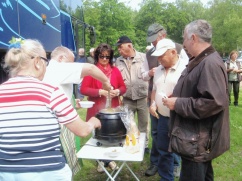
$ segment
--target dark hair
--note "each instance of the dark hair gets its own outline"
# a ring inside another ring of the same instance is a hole
[[[106,51],[110,53],[109,63],[112,67],[113,65],[113,56],[114,52],[110,45],[105,43],[100,43],[102,44],[98,44],[100,45],[95,49],[94,54],[94,64],[96,65],[98,61],[99,56],[102,52]]]

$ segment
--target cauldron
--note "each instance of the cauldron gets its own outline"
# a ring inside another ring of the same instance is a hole
[[[101,110],[96,116],[101,122],[101,129],[95,129],[95,133],[94,138],[98,140],[97,145],[97,146],[106,145],[116,145],[123,146],[123,142],[126,136],[126,133],[127,131],[122,121],[120,116],[120,112],[116,111],[110,111],[110,112],[103,110]]]

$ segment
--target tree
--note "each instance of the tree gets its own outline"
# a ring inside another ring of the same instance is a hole
[[[147,45],[146,39],[148,26],[156,22],[164,26],[167,31],[168,37],[179,43],[182,43],[182,35],[185,25],[197,19],[204,19],[209,21],[213,28],[213,45],[220,53],[224,52],[228,53],[234,49],[242,50],[242,33],[241,29],[242,25],[242,2],[239,0],[210,0],[207,5],[203,5],[200,0],[178,0],[174,3],[162,3],[162,0],[142,0],[140,11],[133,10],[117,0],[101,0],[97,2],[93,0],[86,0],[84,3],[84,7],[85,21],[95,27],[97,35],[97,41],[96,45],[102,42],[106,42],[113,45],[121,35],[127,35],[132,40],[136,50],[142,51],[144,52]]]
[[[114,45],[119,37],[123,35],[128,35],[131,39],[135,37],[135,32],[133,24],[133,18],[132,18],[134,13],[131,9],[125,6],[124,3],[121,3],[117,0],[101,0],[97,3],[96,1],[89,1],[85,0],[84,5],[85,21],[94,26],[95,26],[96,33],[97,39],[95,46],[96,46],[101,43],[105,42],[111,45]]]
[[[242,33],[241,29],[242,25],[242,7],[241,2],[237,1],[229,0],[216,0],[211,3],[211,6],[208,11],[207,16],[213,28],[213,44],[216,49],[222,54],[226,53],[228,55],[230,51],[234,50],[238,48],[242,47],[241,36],[242,38]]]

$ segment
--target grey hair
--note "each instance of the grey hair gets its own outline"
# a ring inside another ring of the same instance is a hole
[[[73,52],[69,49],[68,48],[63,46],[58,46],[60,47],[56,47],[52,52],[51,55],[51,59],[57,59],[62,55],[67,56],[67,57],[71,55],[71,56],[75,57]]]
[[[23,42],[20,46],[20,48],[13,48],[9,49],[5,56],[3,68],[8,72],[10,77],[15,77],[18,73],[20,71],[28,67],[30,63],[34,62],[32,60],[32,59],[41,55],[46,52],[45,51],[43,45],[37,40],[27,39],[23,41]]]
[[[190,38],[191,38],[192,34],[193,34],[197,35],[200,39],[200,40],[204,42],[211,43],[212,37],[212,28],[210,24],[205,20],[199,19],[200,20],[196,20],[192,22],[187,25],[186,24],[185,30],[187,34],[187,37]]]

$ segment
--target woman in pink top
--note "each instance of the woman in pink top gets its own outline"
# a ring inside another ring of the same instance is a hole
[[[113,66],[113,51],[110,45],[109,45],[105,43],[101,43],[96,49],[94,53],[94,63],[110,80],[110,82],[113,88],[110,92],[110,96],[112,100],[111,103],[111,107],[114,108],[120,105],[120,96],[124,94],[126,91],[126,87],[120,71],[119,70],[119,69]],[[80,90],[81,94],[84,95],[88,96],[88,100],[91,101],[95,102],[95,103],[93,107],[88,109],[87,111],[86,120],[90,120],[90,117],[95,116],[100,110],[105,108],[108,94],[108,91],[102,89],[102,83],[99,81],[90,76],[85,76],[82,82],[82,84]],[[104,165],[105,166],[109,166],[112,170],[119,169],[114,161],[106,160],[102,160],[100,164]],[[101,173],[105,171],[98,164],[97,171]]]
[[[110,91],[110,96],[112,100],[111,103],[111,107],[114,108],[120,105],[120,96],[124,94],[126,91],[126,87],[120,71],[113,64],[113,51],[110,45],[109,45],[105,43],[101,43],[96,49],[94,53],[94,63],[110,80],[110,82],[113,88],[114,89]],[[108,91],[102,89],[102,83],[99,81],[90,76],[85,76],[82,82],[82,84],[80,90],[81,94],[88,96],[88,100],[91,101],[95,102],[94,106],[93,107],[88,109],[87,111],[86,120],[90,120],[90,117],[95,116],[100,110],[105,108],[107,96],[108,96]]]

